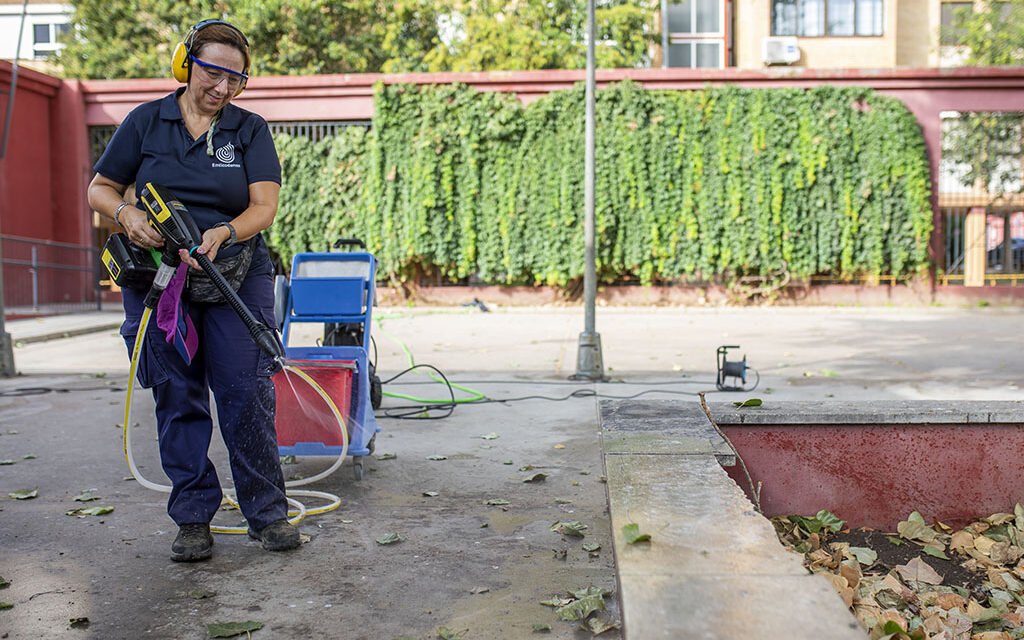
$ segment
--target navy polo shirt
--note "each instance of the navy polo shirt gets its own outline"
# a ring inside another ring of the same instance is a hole
[[[127,185],[134,182],[137,198],[148,181],[164,186],[187,207],[201,232],[221,222],[230,222],[249,206],[248,184],[268,180],[281,184],[281,167],[266,121],[260,116],[231,104],[224,107],[214,132],[214,155],[207,155],[207,133],[193,140],[185,125],[177,100],[185,88],[183,87],[163,98],[143,104],[131,111],[116,131],[94,169],[99,174],[118,183]],[[261,235],[257,240],[251,268],[268,267],[271,262]],[[240,251],[240,247],[229,247],[222,253],[226,258]]]

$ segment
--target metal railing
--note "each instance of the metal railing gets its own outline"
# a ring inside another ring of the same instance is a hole
[[[1014,283],[1024,275],[1024,209],[1016,207],[987,206],[982,208],[985,216],[985,281],[1011,279]],[[941,268],[942,274],[950,282],[961,280],[964,272],[964,261],[967,243],[965,221],[972,208],[968,207],[942,207],[942,214],[945,249]],[[961,276],[959,279],[951,276]]]
[[[60,313],[100,309],[102,301],[100,261],[97,248],[90,246],[5,235],[0,235],[2,256],[4,304],[5,315]]]

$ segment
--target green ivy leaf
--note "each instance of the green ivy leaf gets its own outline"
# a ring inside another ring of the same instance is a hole
[[[754,407],[758,407],[762,406],[762,399],[752,398],[741,402],[735,402],[733,403],[735,407],[739,408]]]
[[[400,542],[404,540],[398,533],[394,532],[390,532],[376,539],[376,542],[381,545],[388,545]]]
[[[114,511],[114,507],[110,506],[93,506],[95,507],[82,508],[66,511],[65,515],[78,517],[97,516],[106,515]]]
[[[855,557],[859,564],[866,566],[872,566],[877,560],[877,552],[870,548],[864,547],[857,547],[851,546],[848,551]]]
[[[212,623],[207,625],[208,638],[228,638],[248,634],[263,628],[264,623],[256,621],[246,621],[242,622],[232,622]]]
[[[919,512],[915,511],[910,514],[907,521],[902,521],[897,524],[897,530],[900,536],[909,540],[916,540],[927,543],[934,541],[938,535],[936,531],[926,524]]]
[[[38,495],[38,488],[31,489],[21,489],[13,491],[8,494],[9,497],[16,500],[27,500],[36,498]]]
[[[550,526],[550,530],[559,534],[572,537],[584,537],[584,531],[589,528],[587,525],[579,521],[557,521]]]
[[[628,523],[622,527],[622,533],[626,543],[629,544],[634,544],[651,541],[651,537],[649,534],[640,532],[639,525],[635,523]]]

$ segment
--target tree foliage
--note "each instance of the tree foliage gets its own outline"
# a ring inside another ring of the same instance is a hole
[[[648,91],[628,81],[597,92],[596,207],[598,273],[603,282],[734,281],[746,276],[770,278],[782,272],[800,279],[821,273],[840,278],[886,274],[911,277],[926,267],[931,225],[929,168],[918,123],[901,103],[863,88],[750,90],[728,87],[686,92]],[[550,94],[524,107],[513,96],[458,86],[379,86],[373,127],[317,144],[286,138],[279,140],[285,171],[281,208],[270,242],[286,261],[296,252],[324,249],[325,235],[363,238],[379,260],[381,275],[406,284],[428,277],[447,282],[571,285],[583,274],[583,86]]]
[[[578,0],[515,0],[495,1],[483,0],[468,8],[459,5],[449,14],[452,27],[448,45],[448,68],[457,71],[542,69],[578,69],[586,66],[586,3]],[[646,62],[648,50],[653,38],[650,25],[658,5],[647,0],[615,0],[598,3],[595,13],[596,27],[595,53],[597,66],[606,68],[636,67]]]
[[[949,126],[943,141],[943,156],[950,162],[963,168],[960,177],[963,186],[988,192],[993,200],[1008,192],[1020,190],[1021,162],[1024,148],[1022,144],[1024,113],[973,112],[964,114]],[[997,66],[1024,65],[1024,4],[1017,2],[992,2],[957,11],[947,34],[949,40],[957,42],[957,46],[964,55],[964,63],[969,66]]]
[[[75,9],[70,36],[58,59],[67,76],[83,78],[166,77],[174,46],[183,39],[189,27],[202,18],[219,17],[229,20],[245,32],[252,46],[254,75],[301,75],[330,73],[513,70],[585,67],[585,0],[348,0],[342,3],[329,0],[123,0],[71,0]],[[645,63],[652,38],[650,23],[656,9],[651,0],[604,0],[598,10],[597,63],[603,67],[636,67]]]
[[[1024,5],[1018,1],[980,3],[976,8],[967,8],[957,11],[950,29],[952,36],[965,51],[965,64],[971,66],[1018,66],[1024,64]]]
[[[220,16],[213,0],[140,0],[133,2],[101,0],[73,0],[74,14],[71,22],[72,28],[66,37],[65,46],[58,54],[57,61],[66,76],[78,78],[134,78],[165,77],[169,75],[171,57],[175,45],[182,40],[189,27],[201,17]]]

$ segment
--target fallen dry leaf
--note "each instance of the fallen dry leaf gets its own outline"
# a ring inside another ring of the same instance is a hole
[[[961,530],[953,534],[949,545],[951,551],[965,550],[974,548],[974,536],[968,531]]]
[[[838,593],[847,607],[853,606],[854,591],[845,577],[831,573],[823,574],[831,583],[833,587]]]
[[[898,610],[892,609],[887,609],[882,611],[879,617],[879,623],[883,624],[892,621],[899,625],[902,630],[906,631],[907,627],[907,623]]]
[[[936,605],[947,611],[954,608],[961,609],[965,609],[966,603],[965,599],[957,593],[940,593],[935,600]]]
[[[930,635],[935,636],[943,632],[946,628],[942,616],[938,614],[933,614],[923,620],[922,626]]]
[[[966,553],[978,563],[986,567],[997,567],[1000,565],[993,561],[985,554],[977,549],[967,549]]]
[[[1001,631],[987,631],[971,635],[971,640],[1012,640],[1012,637],[1008,633]]]
[[[822,568],[834,569],[837,565],[832,554],[822,549],[817,549],[808,554],[808,556],[810,563],[809,567],[813,572]]]
[[[1016,515],[1009,513],[997,513],[985,518],[985,521],[991,525],[996,526],[1014,521]]]
[[[987,571],[987,578],[994,586],[1000,589],[1007,589],[1008,585],[1002,576],[1003,571],[997,568],[989,568]]]
[[[896,577],[891,574],[887,574],[882,581],[881,588],[890,590],[896,593],[900,593],[906,590],[905,585]]]
[[[1010,542],[1002,541],[992,546],[989,552],[989,555],[993,562],[996,562],[1000,564],[1008,564],[1011,560],[1012,555]]]
[[[968,602],[966,612],[968,617],[975,623],[999,618],[999,613],[993,609],[987,608],[972,599]]]
[[[864,628],[869,628],[875,626],[881,613],[881,609],[876,603],[866,601],[858,603],[854,606],[854,615]]]
[[[858,588],[862,575],[859,564],[855,558],[852,562],[844,562],[839,566],[840,575],[846,579],[850,587],[854,590]]]
[[[977,537],[974,542],[974,548],[986,556],[990,555],[992,549],[997,543],[997,541],[983,535]]]
[[[915,557],[909,561],[904,565],[898,565],[894,568],[905,580],[937,585],[942,583],[943,578],[929,565],[919,557]]]

